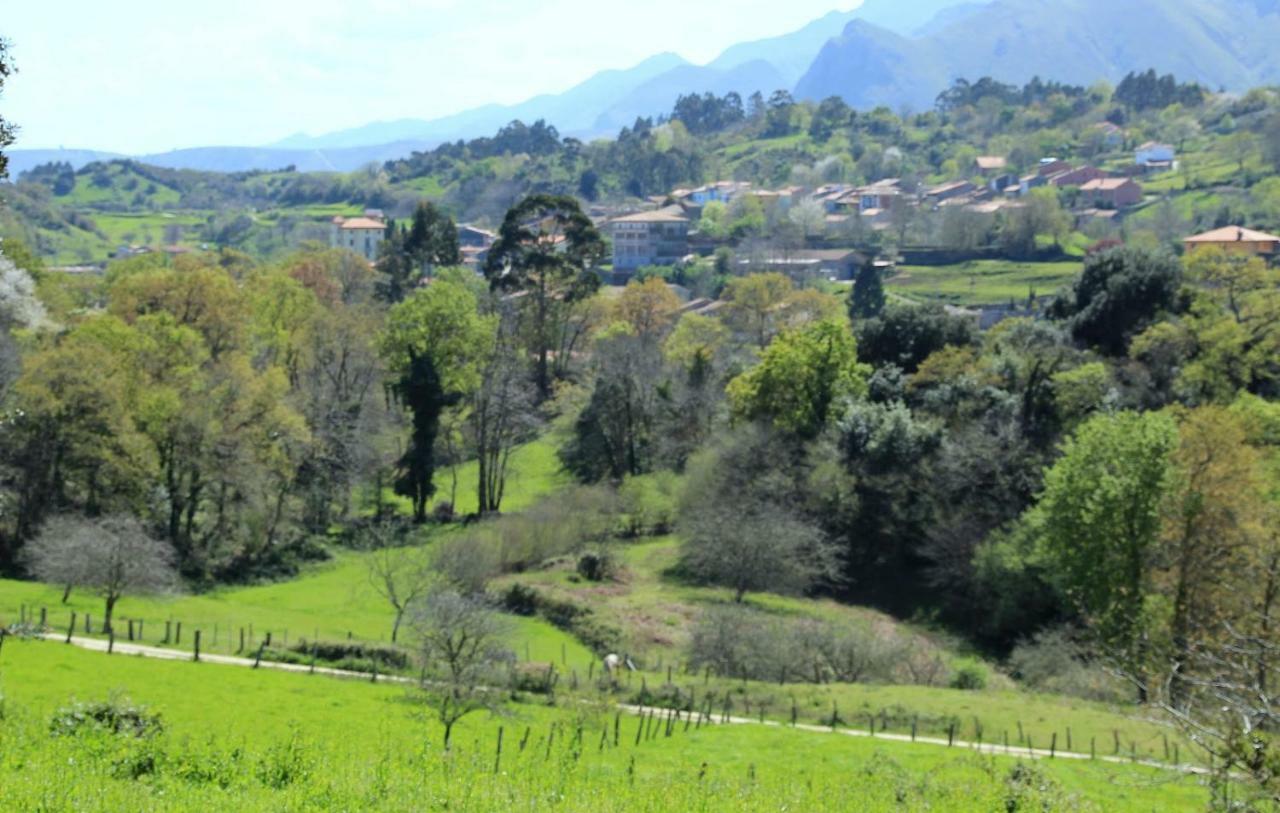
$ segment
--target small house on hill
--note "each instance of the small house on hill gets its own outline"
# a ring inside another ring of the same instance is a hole
[[[352,218],[335,217],[331,222],[330,245],[334,248],[344,248],[360,255],[370,262],[376,262],[380,246],[385,237],[386,226],[385,221],[367,216]]]
[[[1274,256],[1280,246],[1280,237],[1259,231],[1235,226],[1228,226],[1187,238],[1183,241],[1187,252],[1208,247],[1218,248],[1230,253],[1254,256]]]
[[[1007,159],[1000,156],[978,156],[975,160],[975,168],[978,173],[986,177],[990,177],[1004,173],[1007,167]]]
[[[1152,170],[1163,170],[1176,168],[1176,149],[1171,145],[1154,142],[1147,142],[1137,148],[1135,155],[1135,164],[1140,167]]]
[[[1081,199],[1096,207],[1118,209],[1139,204],[1143,198],[1143,187],[1135,181],[1127,178],[1103,178],[1090,181],[1080,187]]]

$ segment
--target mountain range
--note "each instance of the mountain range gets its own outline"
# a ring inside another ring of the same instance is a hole
[[[547,120],[563,134],[584,138],[609,137],[639,117],[668,113],[679,95],[690,93],[770,93],[781,88],[810,101],[838,95],[859,109],[878,105],[923,110],[956,78],[992,77],[1007,82],[1023,82],[1034,76],[1086,85],[1103,79],[1115,82],[1129,72],[1152,68],[1213,87],[1237,90],[1280,81],[1280,62],[1273,45],[1280,36],[1280,0],[867,0],[854,11],[834,11],[791,33],[731,47],[705,66],[665,52],[626,69],[604,71],[561,93],[541,95],[516,105],[488,105],[434,120],[405,118],[316,136],[299,134],[264,147],[206,147],[135,157],[160,166],[228,171],[293,166],[300,170],[350,170],[372,161],[384,161],[444,142],[489,135],[512,120]],[[88,151],[14,150],[10,168],[15,174],[47,160],[65,160],[77,165],[114,156]]]

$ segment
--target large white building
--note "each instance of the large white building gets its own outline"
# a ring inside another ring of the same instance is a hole
[[[352,218],[345,218],[338,216],[333,219],[331,227],[331,246],[335,248],[344,248],[362,256],[371,262],[376,261],[381,243],[385,238],[386,225],[382,220],[368,216]]]

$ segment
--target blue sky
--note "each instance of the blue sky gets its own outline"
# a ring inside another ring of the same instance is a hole
[[[3,0],[0,35],[10,40],[20,73],[11,78],[0,106],[4,116],[22,127],[17,148],[92,148],[139,153],[191,146],[266,144],[296,132],[323,133],[379,120],[434,117],[489,103],[515,103],[538,93],[564,90],[600,69],[628,67],[655,53],[673,51],[695,62],[708,62],[730,44],[790,31],[832,10],[855,8],[861,0],[646,0],[334,0]]]

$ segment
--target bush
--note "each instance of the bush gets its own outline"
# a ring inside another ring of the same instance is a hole
[[[985,666],[975,661],[963,661],[954,671],[950,683],[951,688],[968,691],[979,691],[985,689],[988,683],[988,672]]]
[[[117,735],[142,738],[152,736],[165,730],[160,714],[149,711],[146,707],[134,704],[125,697],[113,697],[105,701],[86,703],[77,702],[60,708],[53,714],[50,723],[50,732],[56,736],[75,736],[88,731],[101,731]]]
[[[655,536],[669,534],[674,526],[678,509],[681,479],[673,472],[661,472],[647,475],[627,478],[618,491],[623,516],[623,533],[632,538],[650,535]]]
[[[618,569],[617,561],[611,550],[607,548],[602,548],[595,551],[590,551],[579,557],[576,567],[578,574],[588,581],[601,582],[614,578]]]
[[[1008,660],[1008,667],[1015,678],[1033,690],[1107,702],[1121,702],[1129,697],[1125,684],[1089,659],[1088,652],[1074,638],[1070,630],[1055,629],[1042,632],[1015,647]]]
[[[310,664],[314,653],[315,660],[327,667],[356,672],[372,673],[375,669],[381,673],[406,670],[410,665],[408,652],[390,645],[352,641],[330,641],[308,642],[303,640],[285,649],[270,648],[263,651],[263,658],[271,661],[303,665]]]

